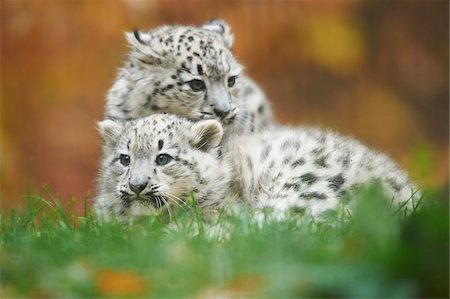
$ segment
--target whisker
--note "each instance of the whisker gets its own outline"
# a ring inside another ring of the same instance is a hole
[[[174,203],[181,209],[186,212],[187,210],[173,199],[169,197],[165,197],[167,200],[168,205],[169,203],[169,201]]]
[[[155,198],[158,208],[161,208],[162,207],[162,203],[159,197],[160,196],[156,196]]]
[[[185,204],[185,201],[180,198],[172,193],[167,191],[164,191],[160,193],[162,193],[162,196],[166,196],[170,197],[171,200],[181,208],[184,210],[185,210],[183,206],[180,204]],[[163,187],[161,184],[162,189],[171,189],[166,186]]]
[[[172,201],[173,202],[178,206],[185,211],[187,210],[178,202],[179,199],[173,197],[173,195],[169,194],[164,194],[165,197],[167,197],[167,199]]]
[[[181,208],[183,208],[180,203],[179,203],[173,198],[169,195],[168,194],[164,194],[163,197],[168,200],[169,200]]]
[[[167,208],[169,215],[169,222],[172,222],[172,215],[171,211],[170,206],[166,200],[165,201],[164,197],[159,197],[164,203],[164,204]]]
[[[165,192],[170,195],[180,202],[180,203],[184,203],[186,202],[177,196],[169,192]]]
[[[242,128],[246,128],[248,126],[254,127],[254,118],[250,117],[250,115],[245,113],[246,114],[240,114],[236,115],[235,120],[239,126],[240,125]]]
[[[165,192],[164,195],[168,195],[169,196],[174,200],[175,200],[177,204],[183,203],[185,202],[181,200],[181,199],[174,195],[168,192]]]

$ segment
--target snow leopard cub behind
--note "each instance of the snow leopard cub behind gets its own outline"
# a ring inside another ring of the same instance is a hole
[[[185,200],[192,190],[201,208],[225,206],[229,203],[243,203],[256,210],[270,208],[281,214],[292,209],[299,210],[318,218],[324,211],[336,209],[343,193],[358,184],[379,180],[387,195],[393,196],[396,207],[406,201],[408,208],[413,208],[410,199],[416,189],[393,161],[386,156],[371,150],[354,140],[332,132],[309,128],[276,128],[247,136],[232,136],[227,145],[219,145],[223,136],[222,126],[216,120],[205,120],[194,123],[174,115],[156,114],[149,117],[124,123],[107,120],[98,123],[104,143],[104,155],[101,167],[97,198],[95,206],[98,214],[107,217],[114,216],[118,218],[155,213],[164,206],[176,206]]]
[[[265,96],[255,83],[243,74],[243,68],[237,61],[231,51],[233,36],[228,25],[222,20],[215,20],[205,23],[202,27],[182,26],[163,26],[148,32],[136,32],[126,34],[131,50],[113,85],[108,93],[105,111],[105,119],[129,120],[163,112],[179,115],[191,120],[212,119],[220,120],[231,134],[256,131],[272,123],[272,113],[270,105]]]

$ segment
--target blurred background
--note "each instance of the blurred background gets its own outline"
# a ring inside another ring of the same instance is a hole
[[[1,1],[1,117],[0,192],[2,209],[24,204],[27,191],[43,193],[48,189],[53,196],[65,200],[75,198],[76,205],[81,206],[84,199],[94,197],[101,142],[96,129],[96,122],[102,118],[105,96],[127,51],[123,33],[135,28],[146,29],[169,23],[200,25],[210,18],[222,18],[230,24],[235,35],[234,52],[250,76],[260,84],[272,102],[277,119],[284,124],[306,124],[327,127],[352,135],[389,154],[403,166],[419,184],[427,188],[436,188],[448,184],[449,124],[449,6],[448,0],[410,1],[247,1],[26,1]]]

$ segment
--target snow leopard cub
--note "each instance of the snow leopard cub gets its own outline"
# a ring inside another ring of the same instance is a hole
[[[222,128],[216,120],[205,120],[195,123],[183,119],[174,115],[155,114],[148,117],[125,122],[109,120],[104,120],[99,123],[99,130],[103,140],[103,158],[101,163],[95,207],[96,213],[108,219],[112,217],[120,220],[129,217],[156,213],[160,208],[174,206],[180,206],[193,190],[198,201],[203,204],[207,201],[213,204],[219,204],[228,192],[228,185],[231,173],[230,165],[223,158],[219,147],[223,134]]]
[[[182,26],[163,26],[148,32],[135,32],[125,34],[131,50],[113,85],[107,95],[105,119],[129,120],[163,112],[179,115],[191,120],[212,119],[220,120],[230,132],[237,133],[256,131],[272,123],[272,113],[270,105],[265,96],[255,83],[243,74],[243,68],[237,61],[231,51],[233,36],[228,25],[222,20],[215,20],[205,23],[202,27]]]
[[[110,120],[103,121],[99,125],[104,142],[104,156],[101,168],[96,209],[100,215],[122,217],[153,213],[163,206],[176,205],[186,199],[192,190],[201,207],[218,207],[233,203],[243,203],[256,210],[269,208],[280,215],[293,209],[319,218],[324,211],[336,209],[344,192],[359,184],[367,183],[373,180],[379,180],[386,194],[393,197],[395,206],[407,202],[408,210],[412,208],[411,196],[417,188],[409,182],[406,174],[388,157],[369,149],[353,139],[332,132],[309,128],[286,128],[280,127],[247,136],[232,136],[226,145],[220,146],[223,130],[221,124],[215,120],[205,120],[194,123],[173,115],[156,114],[146,118],[128,122],[124,124]]]

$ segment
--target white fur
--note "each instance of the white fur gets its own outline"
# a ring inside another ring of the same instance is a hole
[[[273,127],[263,132],[246,136],[232,135],[226,144],[218,147],[223,134],[220,124],[212,119],[193,123],[173,115],[156,114],[146,118],[125,123],[118,141],[104,143],[104,156],[101,169],[96,207],[99,214],[113,214],[120,218],[140,214],[156,213],[158,209],[153,205],[134,200],[130,207],[126,207],[119,196],[121,192],[129,192],[128,180],[135,172],[161,187],[161,194],[174,194],[183,201],[192,190],[201,207],[218,207],[230,204],[244,204],[256,210],[267,208],[274,210],[276,215],[281,215],[294,209],[319,218],[323,212],[337,208],[344,193],[351,196],[353,187],[378,180],[388,196],[393,198],[393,203],[395,208],[408,201],[406,205],[410,213],[413,207],[413,200],[418,200],[420,193],[410,198],[417,189],[409,180],[406,174],[388,157],[370,149],[353,139],[328,131],[303,127],[297,128]],[[154,159],[161,152],[167,153],[179,159],[164,167],[155,166]],[[130,154],[132,162],[129,167],[122,167],[116,159],[121,154]],[[103,129],[105,141],[114,135]],[[163,150],[158,150],[158,140],[164,140]],[[113,132],[118,132],[117,126],[108,121],[108,127],[114,128]],[[105,127],[105,121],[100,125]]]
[[[105,118],[123,120],[135,119],[162,112],[175,114],[191,120],[214,119],[219,120],[225,127],[225,136],[257,131],[272,123],[272,113],[270,105],[264,94],[256,84],[243,74],[243,67],[237,61],[230,49],[233,39],[229,26],[222,20],[214,20],[206,23],[201,27],[185,26],[163,26],[147,32],[126,33],[126,38],[131,50],[115,81],[107,94],[105,113]],[[187,82],[195,79],[204,81],[205,90],[195,92]],[[231,112],[224,117],[217,116],[214,110],[226,110],[228,106]],[[237,75],[235,86],[228,87],[228,79]]]

